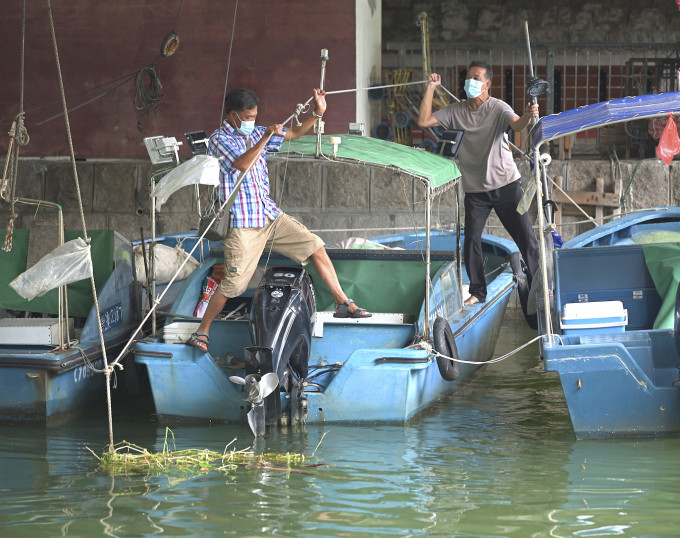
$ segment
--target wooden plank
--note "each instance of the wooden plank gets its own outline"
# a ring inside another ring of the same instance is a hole
[[[562,209],[564,206],[558,203],[557,210],[555,213],[555,223],[559,231],[562,222],[562,216],[563,212]],[[562,189],[562,181],[563,179],[561,175],[557,175],[554,179],[555,184]],[[555,195],[560,191],[557,189],[552,189],[551,194],[551,198],[554,202]]]
[[[616,193],[604,193],[588,191],[564,191],[579,205],[584,205],[610,207],[619,207],[621,195]],[[571,204],[570,200],[559,191],[554,189],[552,196],[553,201],[558,203]]]
[[[595,206],[595,218],[598,225],[602,225],[603,221],[603,205],[599,204]],[[604,179],[601,177],[596,177],[596,193],[599,195],[604,194]]]

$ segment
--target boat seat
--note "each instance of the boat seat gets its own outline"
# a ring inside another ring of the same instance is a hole
[[[576,335],[572,338],[578,339],[577,343],[572,340],[570,343],[589,344],[612,343],[620,343],[627,347],[645,347],[649,346],[650,338],[648,334],[643,332],[612,332],[612,333],[581,335]]]
[[[317,311],[315,320],[313,336],[319,338],[323,338],[324,325],[329,324],[356,324],[360,323],[363,325],[402,325],[415,323],[415,316],[409,314],[387,313],[373,313],[372,317],[364,318],[336,318],[333,311]]]

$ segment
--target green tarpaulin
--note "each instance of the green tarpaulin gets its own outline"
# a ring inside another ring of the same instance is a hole
[[[373,312],[411,314],[418,317],[424,300],[426,266],[422,260],[333,259],[333,263],[341,285],[347,296],[355,301],[358,306]],[[311,275],[314,283],[317,311],[334,311],[334,301],[330,292],[316,272],[312,264],[308,264],[305,268]],[[442,261],[433,261],[431,265],[431,275],[435,274],[446,262]]]
[[[678,284],[680,280],[680,243],[665,243],[658,244],[643,245],[643,251],[647,267],[654,282],[657,291],[662,299],[662,304],[654,323],[653,329],[673,329],[676,295]]]
[[[41,296],[28,301],[19,295],[8,285],[14,278],[26,270],[26,262],[28,253],[29,235],[29,230],[16,229],[13,235],[13,248],[9,253],[0,249],[0,308],[11,310],[25,311],[58,315],[58,290],[54,289]],[[113,270],[114,256],[114,236],[112,230],[95,230],[87,232],[91,240],[91,253],[93,264],[95,283],[99,290]],[[75,317],[87,317],[92,306],[93,300],[90,281],[87,279],[67,285],[68,295],[69,315]],[[83,236],[82,231],[67,230],[64,232],[65,242]],[[1,237],[5,236],[6,229],[0,229]]]
[[[453,182],[461,176],[460,172],[456,164],[450,159],[422,150],[395,143],[368,137],[346,134],[348,135],[330,135],[321,137],[321,151],[326,156],[333,156],[333,145],[329,142],[330,136],[341,138],[341,142],[337,148],[337,157],[341,160],[350,160],[354,162],[375,164],[398,169],[421,178],[429,182],[433,189],[440,189]],[[308,135],[295,140],[283,143],[280,151],[312,156],[316,154],[316,137]]]

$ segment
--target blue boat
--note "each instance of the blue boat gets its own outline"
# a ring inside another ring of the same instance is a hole
[[[146,366],[157,414],[161,420],[197,420],[250,422],[253,427],[252,415],[263,405],[267,424],[309,422],[406,422],[444,396],[470,381],[474,373],[492,357],[510,295],[517,286],[510,259],[518,269],[519,252],[513,242],[488,235],[483,236],[488,286],[487,302],[464,308],[463,286],[468,279],[460,257],[463,238],[455,231],[429,230],[431,201],[438,193],[457,184],[460,173],[453,161],[440,156],[388,142],[351,135],[322,138],[322,153],[350,166],[377,166],[401,171],[421,179],[427,191],[426,230],[375,237],[361,243],[372,248],[327,249],[345,292],[374,315],[364,319],[334,318],[332,298],[324,286],[313,286],[318,280],[313,268],[303,268],[275,255],[263,255],[260,281],[253,280],[244,296],[229,300],[223,313],[212,324],[208,354],[183,343],[200,322],[194,315],[206,279],[223,263],[222,243],[211,242],[212,257],[204,261],[186,280],[168,314],[161,339],[147,338],[135,345],[135,361]],[[304,137],[285,146],[291,158],[314,155],[317,146],[313,137]],[[277,319],[273,312],[283,312]]]
[[[544,304],[552,304],[538,313],[543,330],[542,353],[546,371],[558,372],[575,433],[578,438],[629,436],[647,436],[680,433],[680,297],[678,293],[678,278],[674,275],[680,240],[680,207],[663,207],[634,212],[575,237],[553,252],[554,282],[547,278],[547,264],[543,264]],[[533,141],[536,149],[545,141],[567,134],[620,121],[666,115],[680,108],[680,93],[669,93],[622,99],[584,107],[541,119],[534,130]]]
[[[37,422],[56,425],[76,417],[91,406],[93,401],[105,396],[105,376],[94,371],[101,370],[104,362],[99,327],[100,323],[109,362],[123,348],[140,320],[140,293],[134,274],[134,262],[131,244],[114,231],[100,230],[90,231],[91,253],[99,306],[99,317],[94,306],[89,279],[55,289],[28,302],[9,287],[9,283],[26,269],[30,235],[29,230],[15,229],[13,235],[11,252],[0,251],[0,266],[4,267],[0,275],[0,422]],[[66,230],[63,238],[68,241],[83,234]]]

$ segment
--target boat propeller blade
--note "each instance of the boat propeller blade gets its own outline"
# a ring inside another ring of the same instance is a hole
[[[260,388],[260,392],[263,398],[265,398],[271,394],[275,390],[279,384],[278,374],[270,372],[263,375],[261,380],[259,384]]]
[[[247,394],[246,401],[255,404],[260,402],[275,390],[279,383],[277,374],[271,372],[261,376],[257,374],[251,374],[247,375],[244,381]]]
[[[263,401],[261,401],[257,404],[253,404],[250,410],[247,414],[248,423],[255,437],[260,437],[264,436],[265,430],[265,410]]]
[[[230,376],[229,379],[232,382],[238,385],[245,385],[246,383],[245,379],[238,376]]]

